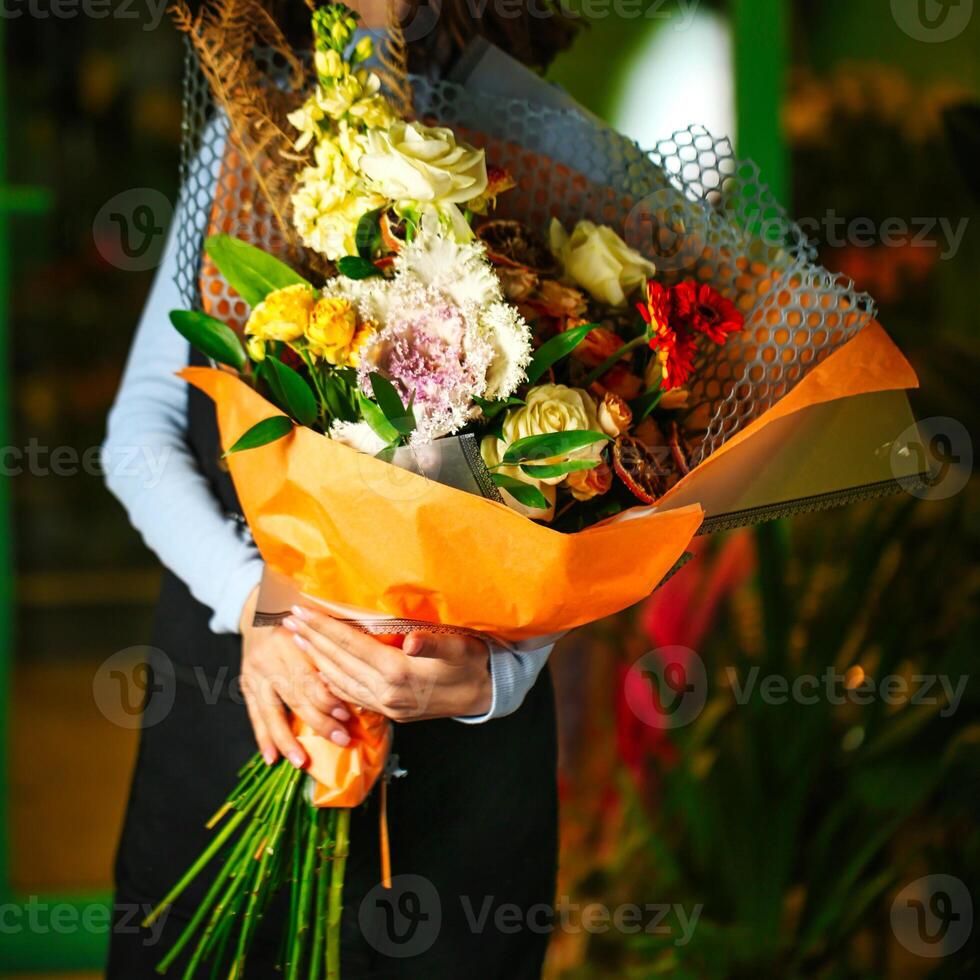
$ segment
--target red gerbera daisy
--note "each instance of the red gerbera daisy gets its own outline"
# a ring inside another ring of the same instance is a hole
[[[671,290],[672,327],[676,330],[686,327],[690,331],[701,333],[720,346],[725,343],[729,335],[742,329],[744,324],[744,317],[734,304],[709,285],[686,281],[673,286]]]
[[[647,281],[645,291],[645,301],[636,304],[638,309],[645,322],[652,327],[655,334],[661,336],[669,330],[671,313],[670,291],[653,279]]]

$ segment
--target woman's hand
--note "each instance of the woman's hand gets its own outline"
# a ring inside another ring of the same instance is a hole
[[[312,659],[333,692],[348,702],[383,714],[398,722],[484,714],[489,709],[492,698],[492,682],[489,669],[489,650],[485,644],[473,638],[459,635],[410,633],[401,649],[387,645],[318,611],[295,605],[283,625],[292,632],[296,647]]]
[[[349,743],[350,737],[343,723],[350,719],[350,714],[337,697],[332,694],[309,659],[292,640],[291,634],[282,628],[256,627],[252,624],[258,593],[258,587],[251,594],[243,610],[240,626],[243,639],[242,654],[241,686],[258,747],[267,764],[273,764],[281,754],[299,769],[308,763],[307,754],[293,733],[287,711],[292,711],[318,734],[342,746]]]

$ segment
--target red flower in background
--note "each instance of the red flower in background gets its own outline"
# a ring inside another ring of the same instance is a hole
[[[687,676],[691,653],[699,648],[714,623],[723,600],[743,583],[754,570],[755,556],[750,535],[743,532],[730,535],[715,553],[691,562],[649,598],[642,609],[640,621],[652,651],[663,660],[664,677],[670,682],[672,671],[680,678]],[[649,760],[653,758],[669,765],[676,758],[676,749],[669,737],[669,726],[653,725],[644,720],[662,712],[651,685],[641,672],[624,663],[620,668],[616,702],[617,742],[620,755],[638,787],[646,789],[650,775]],[[697,557],[708,548],[704,539],[697,539],[690,547]]]

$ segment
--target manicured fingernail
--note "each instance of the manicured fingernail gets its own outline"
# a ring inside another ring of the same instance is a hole
[[[344,707],[337,707],[331,711],[331,715],[338,720],[344,722],[350,720],[351,715]]]
[[[303,607],[295,604],[292,608],[292,612],[299,620],[308,621],[311,619],[310,613]]]
[[[275,750],[270,748],[271,749],[266,749],[261,753],[266,764],[270,766],[276,762],[277,754]]]
[[[287,617],[283,620],[282,625],[295,633],[299,628],[300,624],[294,617]]]
[[[301,649],[305,651],[310,648],[309,644],[303,637],[298,634],[293,634],[292,638],[296,645]]]
[[[349,734],[342,730],[333,730],[330,736],[331,740],[336,744],[343,746],[347,746],[350,742],[350,738]]]
[[[288,757],[290,762],[297,768],[302,768],[306,763],[306,759],[304,755],[301,751],[297,750],[290,753]]]

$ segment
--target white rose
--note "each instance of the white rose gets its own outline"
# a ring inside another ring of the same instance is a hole
[[[368,133],[366,151],[360,160],[361,171],[375,184],[378,191],[390,200],[440,204],[461,204],[481,195],[487,187],[485,152],[463,144],[457,144],[453,132],[447,128],[427,127],[415,122],[396,121],[386,130],[374,130]]]
[[[578,221],[570,237],[557,219],[553,219],[550,230],[550,242],[553,253],[562,262],[567,277],[586,290],[597,300],[614,307],[625,306],[628,295],[656,272],[655,265],[629,246],[608,226],[598,226],[589,221]]]
[[[524,405],[508,411],[502,427],[502,436],[505,447],[523,438],[553,433],[580,430],[600,431],[596,406],[590,394],[584,390],[555,384],[545,384],[532,388],[528,393]],[[597,458],[605,443],[600,441],[561,456],[534,461],[539,465],[561,463],[573,459],[586,459]],[[555,484],[562,482],[567,474],[541,480],[546,483]]]

